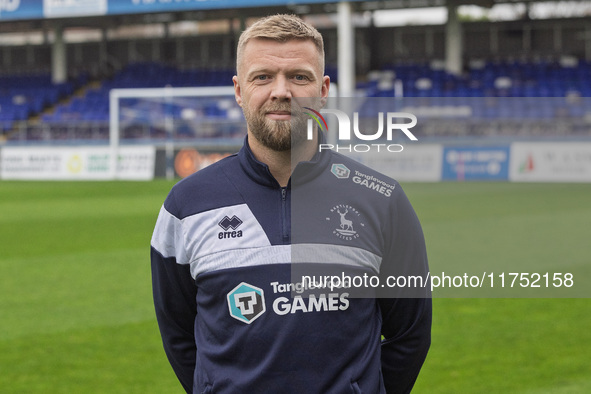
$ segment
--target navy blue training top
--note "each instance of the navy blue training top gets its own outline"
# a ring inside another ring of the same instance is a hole
[[[280,187],[266,165],[256,160],[246,142],[240,151],[184,179],[173,187],[161,208],[151,242],[153,291],[156,314],[166,354],[177,376],[187,393],[339,393],[407,393],[411,391],[430,346],[431,301],[428,289],[415,284],[404,291],[384,285],[388,277],[399,276],[425,278],[428,268],[424,238],[417,216],[400,186],[396,181],[335,152],[325,150],[310,162],[298,164],[287,187]]]

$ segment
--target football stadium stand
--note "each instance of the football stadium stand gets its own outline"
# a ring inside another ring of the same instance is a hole
[[[384,73],[402,81],[404,86],[404,95],[408,97],[562,97],[574,94],[587,97],[591,96],[591,63],[570,59],[566,61],[558,61],[518,62],[514,61],[498,62],[472,62],[464,74],[459,76],[444,72],[443,67],[435,63],[430,65],[426,64],[397,65],[385,66],[384,70],[389,70],[394,73]],[[394,92],[392,87],[381,88],[379,84],[380,80],[376,79],[366,88],[369,95],[384,96],[391,96]]]
[[[524,119],[543,119],[584,117],[591,106],[591,63],[567,58],[561,61],[518,62],[514,61],[494,62],[470,62],[462,75],[449,74],[438,62],[386,65],[381,70],[370,72],[357,87],[358,95],[369,97],[404,97],[406,106],[468,106],[473,119],[517,118]],[[65,140],[80,139],[103,140],[108,138],[109,106],[109,93],[111,89],[132,88],[228,86],[234,73],[233,69],[180,68],[153,62],[130,64],[109,78],[88,83],[84,77],[62,84],[52,84],[49,75],[16,75],[0,77],[0,129],[7,140]],[[183,107],[172,102],[162,111],[151,111],[145,102],[138,100],[126,104],[133,111],[137,124],[128,125],[122,132],[122,138],[165,138],[165,133],[154,117],[168,115],[182,118]],[[240,111],[231,99],[214,104],[203,102],[203,107],[192,108],[199,117],[221,119],[228,118],[237,120]],[[179,124],[176,138],[195,138],[195,130],[187,124]],[[219,130],[213,137],[233,135],[235,128],[228,126]],[[336,76],[335,67],[328,67],[329,75]],[[524,98],[519,100],[491,100],[496,98]],[[16,123],[26,121],[26,126],[17,128]],[[478,97],[492,98],[490,100],[470,100]]]
[[[45,108],[58,102],[59,99],[72,94],[74,87],[74,82],[69,82],[58,84],[52,84],[51,79],[49,74],[10,75],[0,76],[0,130],[3,132],[10,130],[15,122],[27,120],[31,116],[38,114]]]

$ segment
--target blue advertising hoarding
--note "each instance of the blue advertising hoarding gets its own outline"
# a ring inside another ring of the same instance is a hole
[[[310,0],[213,0],[108,0],[108,14],[122,14],[145,13],[168,11],[200,10],[227,9],[238,8],[259,7],[280,6],[290,4],[330,3],[332,1]]]
[[[445,147],[443,155],[442,180],[457,180],[461,181],[466,180],[508,180],[509,168],[509,146],[489,147]]]
[[[43,0],[0,0],[0,21],[26,19],[43,19]]]
[[[0,21],[69,17],[107,15],[145,13],[196,10],[234,9],[239,8],[278,6],[302,4],[334,3],[338,0],[223,0],[0,0]]]

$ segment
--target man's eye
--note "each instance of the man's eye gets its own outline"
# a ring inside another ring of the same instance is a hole
[[[304,81],[308,79],[305,75],[297,75],[296,74],[295,79],[299,81]]]
[[[256,77],[257,80],[262,81],[266,80],[269,77],[266,75],[260,75]]]

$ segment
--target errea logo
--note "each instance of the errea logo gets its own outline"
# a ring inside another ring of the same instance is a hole
[[[220,239],[235,238],[244,236],[242,230],[235,231],[239,228],[243,221],[235,215],[231,219],[227,216],[223,216],[225,217],[217,223],[224,231],[218,233],[218,238]],[[234,231],[229,231],[231,229]]]
[[[266,310],[264,295],[263,290],[257,287],[244,282],[242,282],[227,294],[227,298],[230,315],[234,318],[247,324],[250,324],[264,313]]]

